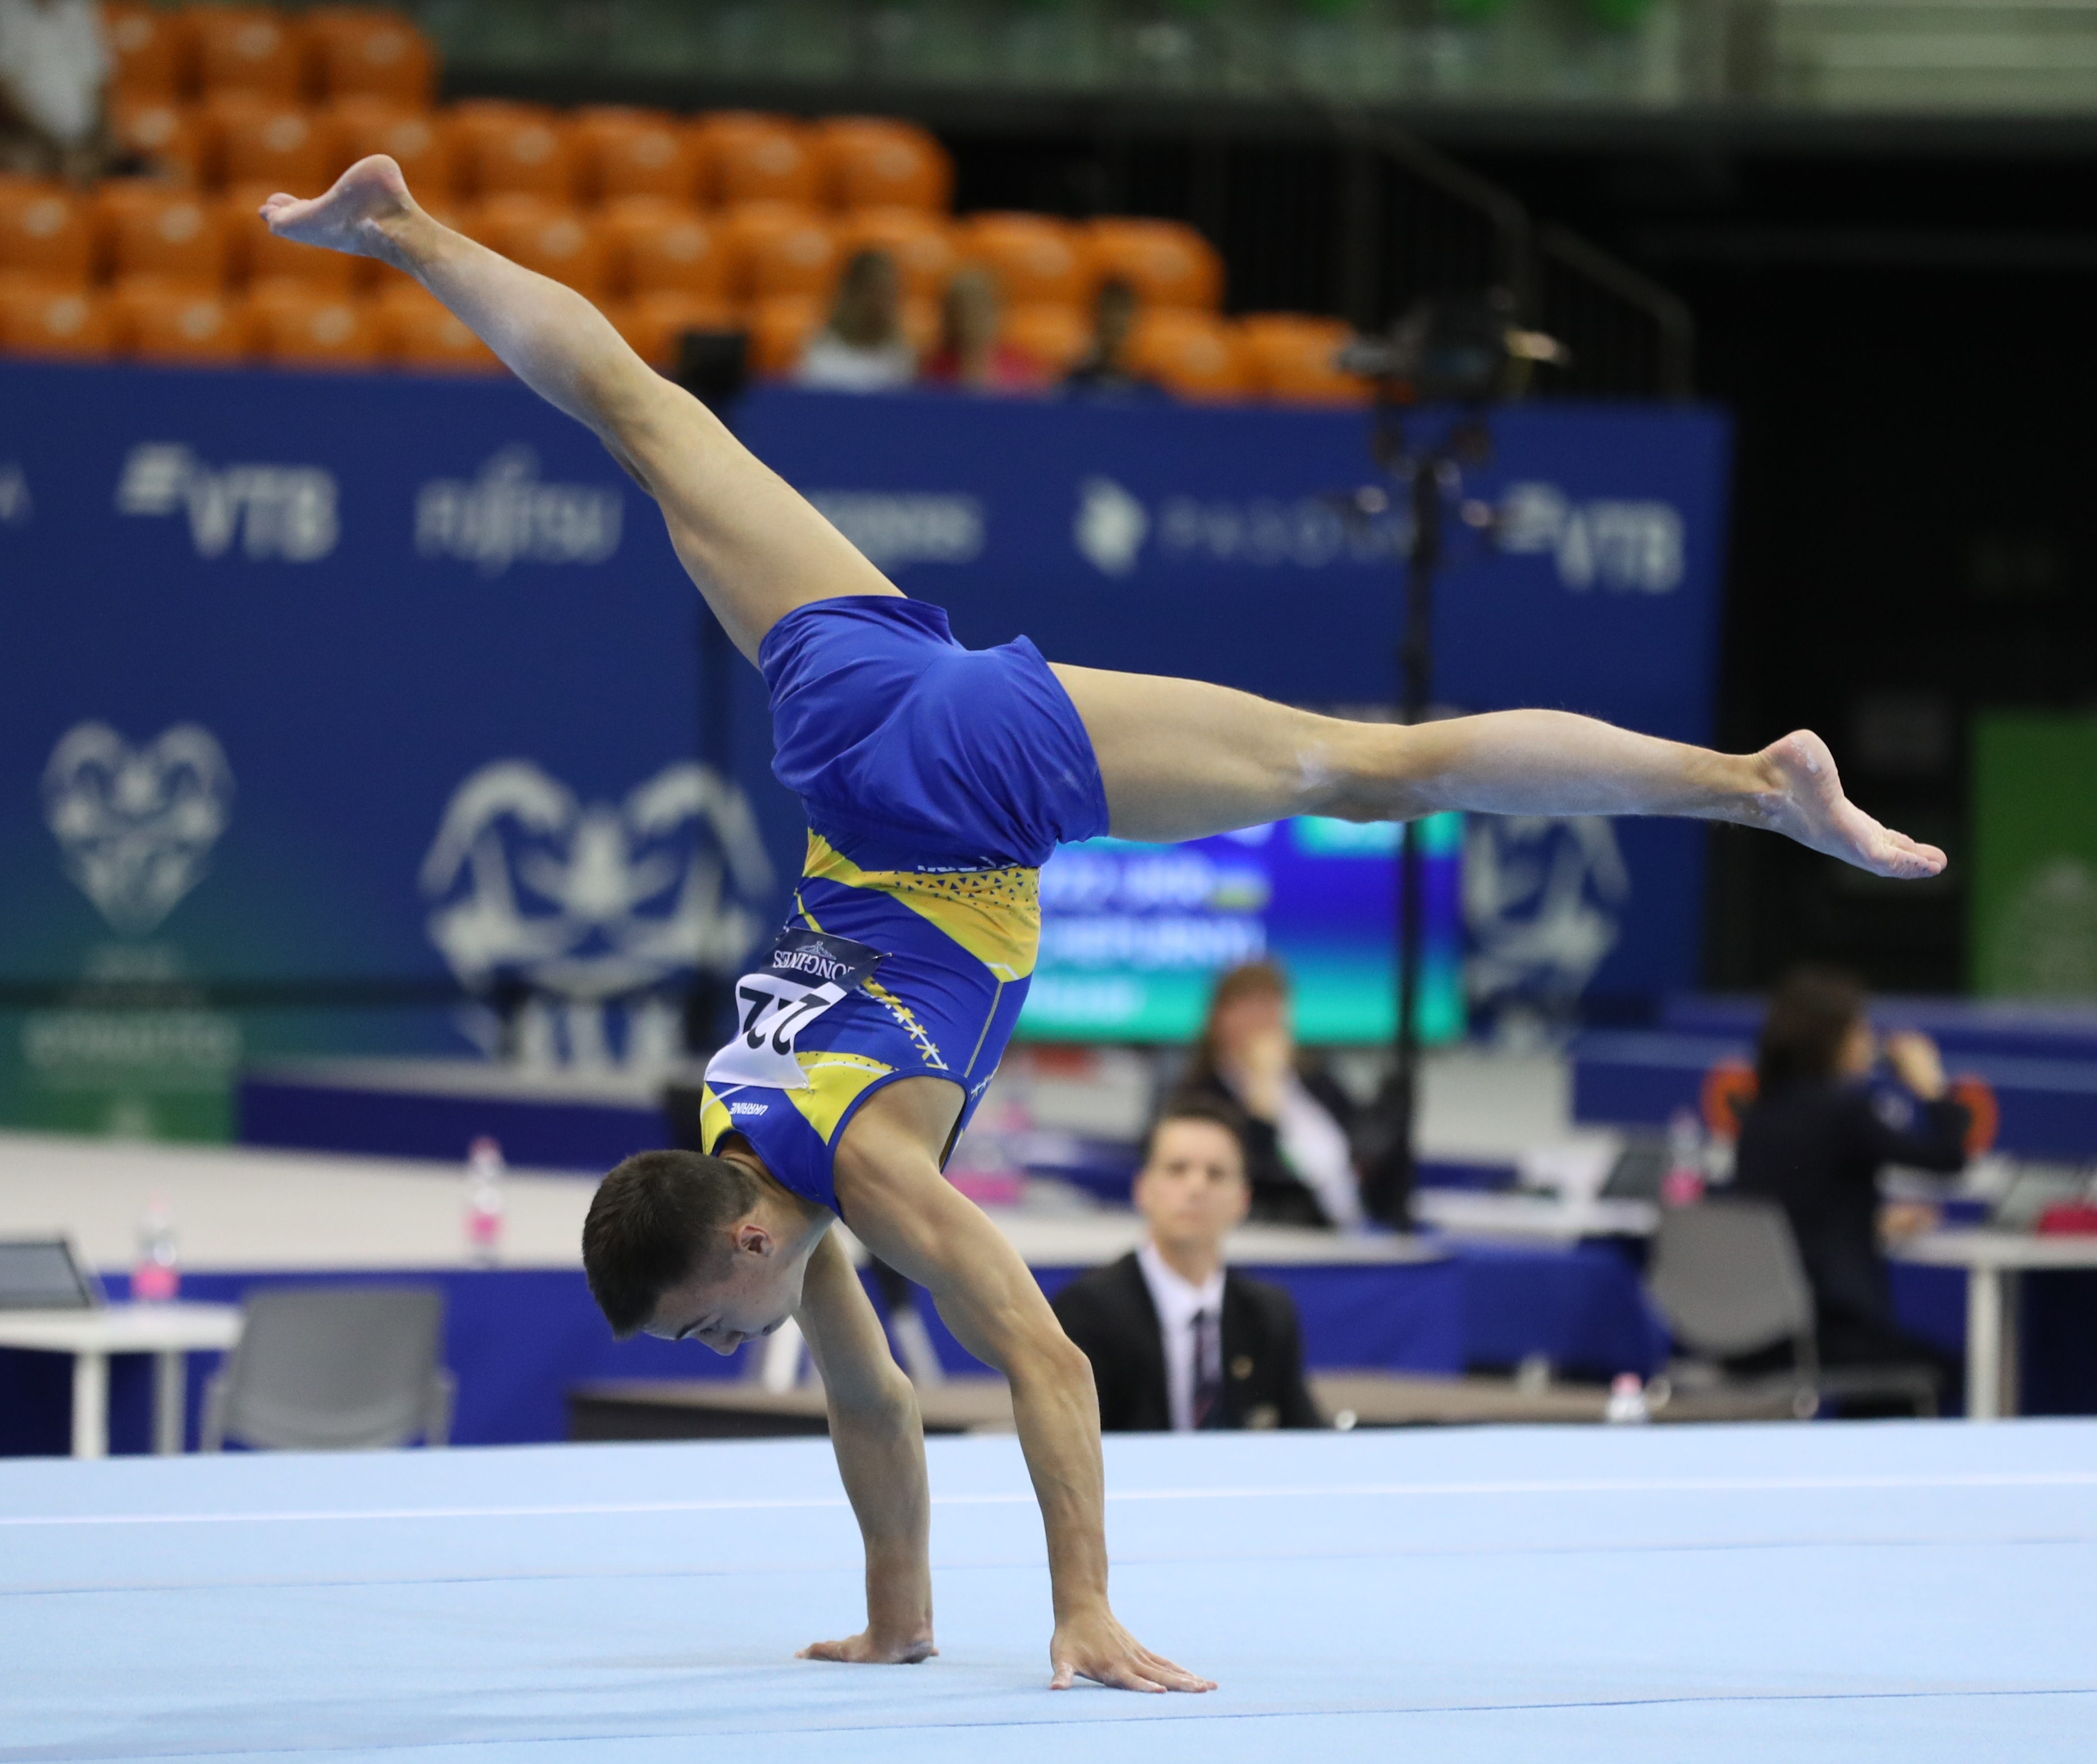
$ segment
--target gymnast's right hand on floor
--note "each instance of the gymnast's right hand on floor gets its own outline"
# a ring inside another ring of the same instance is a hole
[[[1109,1687],[1153,1693],[1171,1692],[1202,1692],[1215,1689],[1215,1682],[1204,1679],[1142,1647],[1102,1604],[1094,1614],[1066,1618],[1057,1622],[1051,1643],[1052,1690],[1071,1689],[1077,1677],[1084,1677]]]

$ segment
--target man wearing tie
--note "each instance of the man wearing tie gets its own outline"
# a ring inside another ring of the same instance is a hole
[[[1137,1251],[1070,1284],[1052,1302],[1063,1328],[1092,1361],[1103,1431],[1142,1431],[1323,1426],[1303,1380],[1300,1334],[1294,1303],[1283,1289],[1225,1269],[1224,1241],[1246,1215],[1250,1196],[1240,1131],[1225,1109],[1203,1098],[1169,1104],[1152,1128],[1132,1197],[1149,1230]]]

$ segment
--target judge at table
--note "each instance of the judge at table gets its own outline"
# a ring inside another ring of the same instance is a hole
[[[1905,1330],[1896,1318],[1883,1241],[1894,1241],[1935,1223],[1934,1209],[1909,1203],[1881,1206],[1877,1180],[1889,1164],[1951,1175],[1965,1165],[1968,1110],[1951,1098],[1935,1044],[1917,1032],[1875,1037],[1861,988],[1840,973],[1802,968],[1775,991],[1759,1041],[1757,1097],[1740,1123],[1733,1190],[1776,1201],[1788,1215],[1812,1288],[1823,1364],[1928,1363],[1940,1367],[1949,1385],[1959,1376],[1956,1359]]]
[[[1294,1302],[1285,1290],[1225,1268],[1224,1239],[1246,1218],[1250,1196],[1241,1138],[1234,1120],[1221,1106],[1200,1097],[1170,1103],[1153,1127],[1132,1196],[1149,1229],[1140,1250],[1062,1288],[1052,1302],[1063,1328],[1092,1360],[1103,1431],[1199,1430],[1324,1425],[1304,1382],[1299,1327]]]

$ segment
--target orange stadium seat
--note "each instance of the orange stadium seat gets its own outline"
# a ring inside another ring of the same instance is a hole
[[[456,185],[454,142],[451,125],[444,113],[402,108],[384,98],[360,95],[346,98],[326,107],[334,151],[334,175],[359,160],[380,152],[396,160],[419,202],[447,199]]]
[[[626,197],[652,195],[687,204],[698,199],[700,157],[696,134],[664,113],[620,107],[585,107],[573,113],[571,127],[578,156],[579,187],[585,200],[599,204]]]
[[[825,217],[805,212],[786,225],[775,227],[767,222],[739,234],[744,285],[751,297],[760,300],[781,296],[802,295],[827,300],[840,265],[836,238]]]
[[[790,119],[755,112],[729,112],[705,116],[692,125],[698,138],[711,199],[721,206],[763,201],[813,205],[822,199],[822,169],[808,127]]]
[[[369,304],[309,284],[278,282],[257,291],[249,300],[255,352],[263,359],[286,365],[304,367],[370,367],[389,352],[390,338]]]
[[[98,292],[55,286],[32,278],[0,274],[0,346],[15,354],[89,359],[103,357],[112,352],[112,322],[107,299]]]
[[[931,354],[939,346],[943,323],[941,301],[932,295],[906,294],[901,302],[899,326],[906,341],[921,358]]]
[[[215,202],[181,190],[147,189],[122,191],[105,187],[99,203],[107,229],[112,269],[117,277],[148,276],[199,289],[217,290],[225,282],[229,263],[228,242],[223,219]]]
[[[725,256],[729,291],[738,298],[757,298],[763,295],[815,295],[826,291],[837,264],[835,241],[821,217],[808,208],[786,203],[760,202],[740,204],[715,217],[715,232]]]
[[[273,234],[258,216],[261,203],[278,186],[265,182],[230,188],[221,199],[232,276],[246,285],[252,295],[280,282],[344,295],[367,280],[370,260],[293,242]]]
[[[859,251],[876,248],[886,251],[896,264],[907,296],[936,300],[959,262],[951,225],[941,216],[901,208],[865,209],[842,217],[834,226],[842,263]]]
[[[126,93],[117,95],[111,103],[111,125],[116,142],[121,149],[152,161],[161,175],[193,184],[201,182],[204,168],[204,134],[194,108],[160,94],[134,95]]]
[[[1037,302],[1081,304],[1090,299],[1097,277],[1085,236],[1070,224],[1044,216],[994,212],[974,216],[962,224],[960,243],[964,254],[986,265],[998,276],[1005,300],[1011,305]]]
[[[826,315],[822,302],[806,295],[784,295],[759,301],[746,313],[750,338],[750,361],[752,370],[759,374],[777,376],[790,373]]]
[[[401,366],[415,370],[501,374],[506,371],[498,357],[463,323],[419,286],[403,278],[382,288],[371,304],[383,348]]]
[[[1244,396],[1250,388],[1237,334],[1224,321],[1209,314],[1180,309],[1146,309],[1139,315],[1130,339],[1126,358],[1132,370],[1178,396],[1199,401],[1229,401]]]
[[[0,272],[28,277],[49,284],[83,287],[90,280],[95,269],[96,219],[89,201],[58,184],[0,177]]]
[[[265,182],[274,189],[301,196],[315,196],[327,189],[336,168],[336,149],[325,113],[291,104],[249,107],[244,104],[215,106],[206,113],[214,138],[210,156],[217,180],[225,186]]]
[[[334,99],[352,95],[376,97],[409,107],[427,107],[435,97],[437,61],[431,42],[407,18],[385,8],[326,5],[311,8],[302,14],[321,94]]]
[[[1241,353],[1254,390],[1283,403],[1346,404],[1364,402],[1370,394],[1367,383],[1333,366],[1333,357],[1354,334],[1344,321],[1285,313],[1250,315],[1237,321]]]
[[[193,81],[195,44],[195,20],[190,13],[166,10],[132,0],[106,3],[103,10],[106,41],[112,59],[112,90],[124,96],[170,98],[188,91]]]
[[[572,288],[593,300],[602,296],[608,283],[606,245],[589,218],[570,210],[528,208],[523,202],[497,199],[483,205],[474,218],[471,235],[516,262]]]
[[[628,344],[650,365],[665,372],[676,365],[679,339],[688,331],[718,331],[740,329],[733,308],[723,298],[660,290],[609,305],[606,313]]]
[[[1146,306],[1215,311],[1220,304],[1224,278],[1220,258],[1214,248],[1192,226],[1167,221],[1112,217],[1094,220],[1087,228],[1092,258],[1101,278],[1118,278],[1131,284]]]
[[[449,114],[459,151],[460,186],[464,192],[483,197],[506,194],[532,195],[566,203],[575,195],[576,155],[566,120],[550,110],[498,101],[477,100],[453,107]]]
[[[944,214],[951,203],[954,174],[949,155],[930,133],[917,125],[881,118],[836,117],[818,124],[814,134],[827,195],[835,205],[843,209],[901,208]]]
[[[214,291],[182,287],[153,277],[119,282],[110,294],[118,351],[147,360],[206,363],[235,361],[247,356],[249,345],[249,322],[245,304]]]
[[[725,299],[729,284],[728,253],[709,220],[665,199],[642,196],[617,198],[601,211],[598,224],[606,247],[612,286],[635,297],[659,292],[715,300]]]
[[[1007,308],[1003,318],[1000,337],[1005,344],[1035,361],[1049,375],[1057,379],[1070,370],[1088,352],[1092,343],[1092,325],[1085,309],[1065,303],[1031,302]]]
[[[306,43],[302,28],[294,15],[266,8],[215,5],[191,7],[187,12],[195,34],[196,77],[204,94],[239,90],[283,101],[295,101],[303,95],[305,85]]]

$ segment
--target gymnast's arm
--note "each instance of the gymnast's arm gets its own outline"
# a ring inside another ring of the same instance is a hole
[[[754,662],[761,635],[783,611],[814,598],[898,592],[811,505],[747,451],[698,401],[648,368],[586,298],[443,226],[415,204],[394,160],[380,155],[357,162],[322,197],[306,201],[273,195],[261,212],[274,233],[304,243],[378,259],[410,274],[479,335],[519,377],[550,403],[593,430],[621,464],[662,506],[676,549],[740,650]]]
[[[798,1318],[825,1384],[833,1447],[865,1543],[867,1620],[865,1630],[846,1639],[812,1644],[799,1657],[852,1662],[917,1663],[935,1654],[929,1546],[929,1490],[921,1419],[913,1388],[893,1360],[882,1327],[837,1233],[826,1233],[808,1262]]]
[[[1025,1263],[986,1216],[947,1183],[922,1145],[871,1110],[862,1110],[841,1145],[836,1175],[853,1229],[882,1260],[927,1289],[962,1346],[1009,1378],[1020,1443],[1042,1512],[1048,1552],[1054,1626],[1050,1648],[1053,1688],[1067,1688],[1079,1674],[1113,1687],[1147,1692],[1206,1691],[1214,1685],[1144,1648],[1117,1620],[1109,1604],[1103,1468],[1097,1407],[1088,1359],[1065,1334]]]

